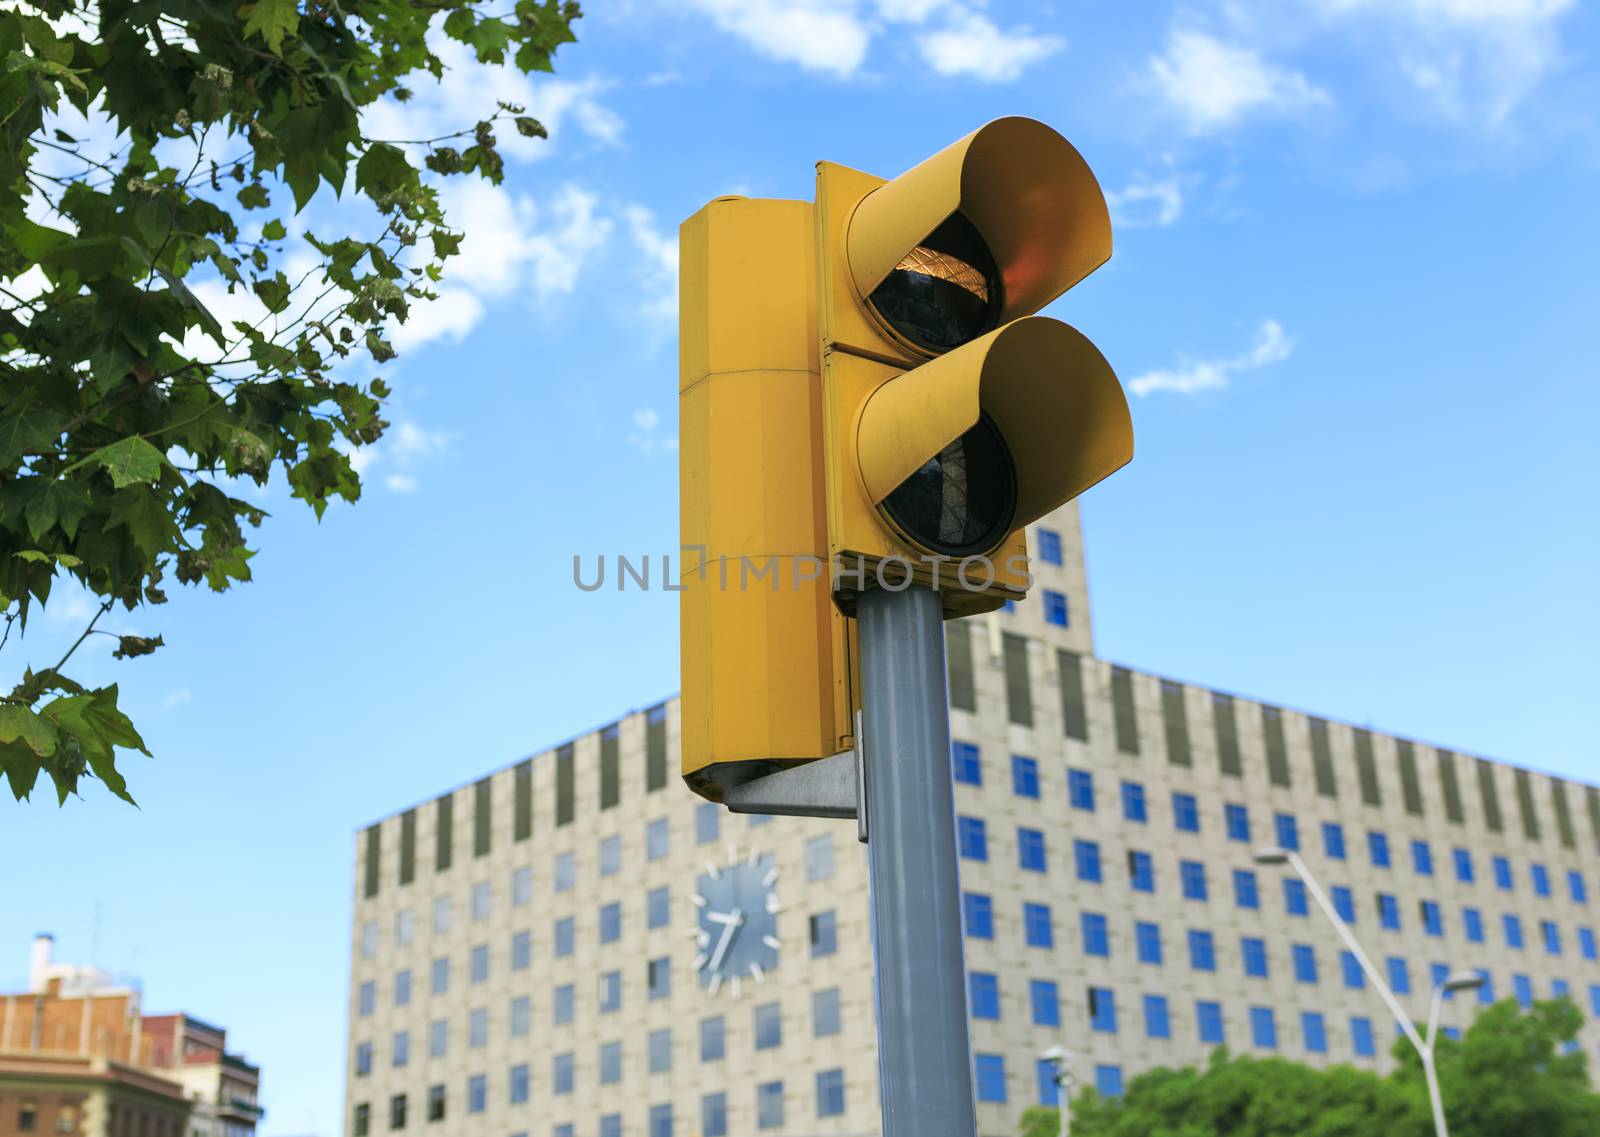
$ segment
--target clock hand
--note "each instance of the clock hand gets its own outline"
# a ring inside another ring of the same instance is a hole
[[[736,908],[729,919],[725,922],[725,926],[716,948],[709,962],[710,969],[715,972],[720,964],[734,934],[743,921],[742,912]]]

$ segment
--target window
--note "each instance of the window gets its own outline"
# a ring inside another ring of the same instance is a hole
[[[1389,986],[1395,994],[1409,994],[1412,988],[1407,961],[1403,957],[1391,956],[1386,960],[1386,966]]]
[[[701,1103],[701,1137],[727,1137],[727,1106],[725,1093],[719,1092],[702,1096]]]
[[[1595,960],[1597,957],[1595,932],[1592,928],[1585,926],[1578,928],[1576,932],[1581,956],[1586,960]]]
[[[830,833],[808,839],[805,848],[806,880],[811,881],[831,879],[834,874],[834,851],[833,838]]]
[[[449,961],[447,957],[442,957],[432,961],[430,968],[430,990],[433,995],[440,995],[448,992],[449,984]]]
[[[1013,791],[1015,795],[1038,800],[1040,794],[1037,761],[1033,758],[1017,755],[1012,755],[1012,775]]]
[[[1509,859],[1502,856],[1495,856],[1492,860],[1493,873],[1497,887],[1502,890],[1507,891],[1513,890],[1513,877]]]
[[[1023,903],[1023,919],[1027,946],[1046,948],[1053,948],[1053,929],[1051,913],[1048,905],[1029,903]]]
[[[554,891],[558,893],[568,891],[574,888],[576,880],[576,863],[575,854],[569,851],[557,855],[554,860],[553,881]]]
[[[966,936],[973,938],[993,939],[992,900],[987,894],[963,893],[963,916]]]
[[[1259,909],[1259,895],[1256,874],[1250,870],[1236,869],[1233,873],[1233,882],[1236,904],[1239,908],[1252,909]]]
[[[428,1095],[427,1119],[431,1122],[442,1121],[446,1116],[446,1087],[442,1084],[429,1086]]]
[[[1215,953],[1212,932],[1192,929],[1187,934],[1191,968],[1198,971],[1215,971]]]
[[[453,898],[449,896],[441,896],[435,898],[432,905],[432,929],[435,936],[446,935],[451,929],[453,911]]]
[[[1482,916],[1480,910],[1474,907],[1464,907],[1462,911],[1463,926],[1468,942],[1479,943],[1485,942]]]
[[[363,1077],[370,1074],[373,1063],[373,1044],[369,1042],[361,1042],[356,1046],[354,1067],[356,1076]]]
[[[357,1014],[361,1017],[371,1016],[375,1008],[376,988],[375,982],[370,980],[362,983],[358,989],[358,1005]]]
[[[600,840],[598,854],[599,876],[604,877],[615,875],[621,870],[622,849],[620,835],[611,835]]]
[[[762,1129],[781,1127],[784,1123],[784,1109],[783,1084],[781,1080],[757,1084],[756,1090],[756,1105],[757,1127]]]
[[[1244,974],[1248,977],[1266,978],[1268,974],[1268,964],[1264,939],[1246,936],[1241,938],[1241,952]]]
[[[1399,906],[1396,897],[1391,894],[1379,893],[1377,899],[1380,926],[1387,930],[1400,930]]]
[[[486,1109],[487,1101],[487,1080],[486,1075],[475,1075],[468,1078],[467,1099],[467,1112],[472,1113],[480,1113]]]
[[[657,1104],[651,1106],[648,1117],[648,1130],[647,1137],[672,1137],[673,1131],[673,1113],[671,1104]]]
[[[1327,1053],[1326,1033],[1324,1016],[1317,1012],[1303,1012],[1301,1017],[1302,1035],[1307,1053]]]
[[[646,904],[647,928],[652,929],[667,926],[670,920],[670,889],[666,886],[660,886],[647,893]]]
[[[1532,885],[1536,895],[1540,897],[1549,897],[1551,893],[1549,874],[1547,868],[1541,864],[1534,864],[1529,867]]]
[[[553,953],[555,957],[564,957],[573,954],[575,939],[575,923],[573,917],[564,917],[555,922],[553,932]]]
[[[391,1129],[404,1129],[407,1121],[407,1099],[404,1093],[390,1096],[389,1124]]]
[[[1086,707],[1083,684],[1081,657],[1076,653],[1060,648],[1056,653],[1062,728],[1065,737],[1083,740],[1088,738]]]
[[[1136,891],[1151,893],[1155,888],[1152,854],[1143,851],[1130,850],[1127,855],[1131,887]]]
[[[1284,878],[1283,884],[1285,911],[1289,916],[1308,917],[1308,894],[1304,882],[1296,877]]]
[[[1433,963],[1430,968],[1430,989],[1435,989],[1441,986],[1450,975],[1450,967],[1442,963]],[[1443,998],[1447,1001],[1453,1001],[1455,992],[1445,992]]]
[[[1315,985],[1318,981],[1316,958],[1313,946],[1308,944],[1296,944],[1291,947],[1293,968],[1296,981],[1300,983]]]
[[[1520,918],[1513,914],[1505,914],[1503,918],[1503,926],[1506,943],[1508,948],[1519,949],[1523,948],[1524,942]]]
[[[1046,850],[1044,833],[1040,830],[1019,826],[1017,833],[1019,868],[1026,871],[1046,872]]]
[[[1163,963],[1159,925],[1148,922],[1136,922],[1135,929],[1136,950],[1140,963],[1159,965]]]
[[[1527,1009],[1531,1006],[1533,999],[1532,983],[1529,977],[1523,974],[1515,974],[1513,978],[1513,990],[1514,996],[1518,1003],[1523,1009]]]
[[[599,1137],[622,1137],[621,1115],[614,1113],[599,1116]],[[527,1137],[527,1134],[514,1134],[513,1137]]]
[[[1277,1044],[1275,1019],[1272,1009],[1268,1007],[1251,1007],[1250,1017],[1253,1045],[1263,1049],[1275,1049]]]
[[[429,1055],[434,1058],[446,1056],[448,1049],[448,1021],[444,1019],[439,1019],[431,1022],[429,1028]]]
[[[670,957],[657,957],[646,962],[647,998],[653,1001],[670,996],[671,982]]]
[[[1121,791],[1124,820],[1143,824],[1148,821],[1145,791],[1142,784],[1125,780],[1121,785]]]
[[[1242,804],[1226,803],[1224,807],[1225,832],[1230,840],[1248,843],[1251,839],[1248,808]]]
[[[618,1040],[600,1044],[598,1055],[598,1081],[603,1085],[619,1083],[622,1078],[622,1057],[621,1044]]]
[[[1470,850],[1459,847],[1453,850],[1453,862],[1457,880],[1462,883],[1473,883],[1475,878],[1474,865]]]
[[[839,1116],[845,1112],[845,1083],[842,1069],[837,1068],[818,1072],[816,1078],[817,1116],[821,1118]]]
[[[1363,1016],[1351,1017],[1350,1026],[1353,1053],[1358,1056],[1371,1057],[1376,1054],[1372,1022],[1370,1018]]]
[[[1342,860],[1346,858],[1346,848],[1343,828],[1339,823],[1325,822],[1322,826],[1322,830],[1325,855],[1330,859]]]
[[[1047,589],[1042,591],[1045,619],[1047,623],[1055,626],[1068,627],[1068,618],[1067,597],[1062,593]]]
[[[470,1047],[481,1047],[486,1045],[488,1037],[488,1014],[486,1008],[475,1008],[469,1011],[468,1020],[468,1043]]]
[[[830,988],[812,993],[812,1017],[814,1037],[830,1036],[839,1033],[841,1029],[841,1014],[840,993],[838,988]]]
[[[520,1037],[528,1034],[531,1026],[531,1002],[529,997],[524,995],[511,999],[509,1009],[509,1034],[513,1037]]]
[[[1117,1033],[1117,1024],[1114,992],[1110,989],[1091,987],[1088,991],[1088,1007],[1091,1029],[1096,1032]]]
[[[552,1062],[551,1092],[558,1095],[572,1093],[574,1084],[574,1057],[571,1051],[554,1055]]]
[[[952,708],[968,711],[976,710],[976,698],[974,681],[972,639],[970,629],[957,620],[946,627],[946,654],[949,701]]]
[[[402,969],[396,973],[394,980],[394,1001],[396,1006],[408,1006],[411,1000],[412,976],[410,969]]]
[[[1078,769],[1069,769],[1067,773],[1069,804],[1073,808],[1092,812],[1095,808],[1093,777],[1090,772]]]
[[[1425,900],[1420,902],[1420,911],[1424,930],[1427,935],[1437,937],[1443,935],[1442,912],[1438,902]]]
[[[1297,820],[1293,814],[1279,813],[1274,816],[1274,831],[1279,847],[1296,852],[1299,848],[1299,842]]]
[[[469,954],[469,965],[470,981],[473,985],[487,981],[489,974],[489,950],[487,944],[473,946]]]
[[[1074,841],[1074,857],[1077,879],[1098,884],[1102,879],[1099,844],[1095,842],[1080,839]]]
[[[1377,831],[1368,831],[1369,858],[1373,867],[1388,868],[1391,864],[1388,841],[1384,833]]]
[[[1039,558],[1045,563],[1060,566],[1062,562],[1062,545],[1061,536],[1057,531],[1041,527],[1036,530],[1037,543]]]
[[[981,765],[979,748],[972,743],[957,741],[952,743],[952,761],[955,781],[976,786],[981,784]]]
[[[670,830],[667,818],[659,818],[649,822],[646,827],[646,861],[653,861],[662,859],[669,855],[670,847]]]
[[[492,903],[492,891],[489,882],[479,882],[473,886],[471,893],[471,914],[474,922],[488,919],[491,913]]]
[[[1003,1103],[1007,1102],[1006,1079],[1004,1057],[1000,1055],[979,1053],[974,1055],[974,1069],[978,1102]]]
[[[552,1004],[553,1020],[555,1025],[562,1025],[573,1021],[575,1014],[575,986],[569,983],[554,987],[552,995]]]
[[[622,988],[620,971],[612,970],[601,974],[598,979],[598,1003],[600,1013],[611,1013],[620,1009]]]
[[[837,936],[836,915],[832,909],[809,916],[810,952],[812,959],[831,955],[837,951]]]
[[[705,844],[714,842],[719,839],[721,807],[714,802],[704,802],[697,807],[695,817],[696,844]]]
[[[1143,1006],[1146,1037],[1166,1039],[1171,1038],[1170,1025],[1170,1018],[1167,1000],[1163,995],[1144,995]]]
[[[510,1104],[525,1104],[529,1099],[529,1090],[530,1086],[529,1067],[525,1062],[510,1067],[508,1074],[508,1095]]]
[[[600,907],[598,920],[599,926],[599,942],[603,944],[613,942],[621,937],[621,906],[619,902],[611,902]]]
[[[1414,871],[1419,875],[1428,876],[1433,875],[1433,864],[1430,845],[1424,840],[1412,840],[1411,847]]]
[[[1542,920],[1541,925],[1541,931],[1546,953],[1553,955],[1560,955],[1562,949],[1559,929],[1556,923],[1550,920]]]
[[[1122,1096],[1124,1092],[1124,1078],[1121,1065],[1095,1065],[1095,1084],[1097,1092],[1103,1097],[1114,1098]]]
[[[353,1137],[368,1137],[370,1129],[370,1105],[366,1103],[360,1103],[355,1106],[353,1120]]]
[[[1347,988],[1356,989],[1363,989],[1365,985],[1365,976],[1358,959],[1354,954],[1348,951],[1342,951],[1340,956],[1341,962],[1341,972],[1344,984]]]
[[[974,971],[969,973],[969,997],[972,1017],[976,1019],[987,1019],[996,1020],[1000,1017],[998,977],[992,973]]]
[[[1108,957],[1109,951],[1108,924],[1105,915],[1084,911],[1081,915],[1081,925],[1083,940],[1083,950],[1086,955]]]
[[[1352,924],[1356,922],[1356,918],[1352,891],[1346,886],[1335,886],[1330,889],[1331,901],[1340,919],[1347,924]]]
[[[1587,904],[1587,891],[1585,879],[1582,873],[1576,870],[1570,870],[1567,875],[1569,892],[1572,902],[1579,904]]]
[[[1207,890],[1204,865],[1196,861],[1180,861],[1180,877],[1184,898],[1202,901],[1207,900]]]
[[[1060,1026],[1059,1000],[1057,986],[1053,981],[1043,980],[1031,980],[1030,985],[1030,1000],[1032,1012],[1032,1020],[1035,1025]]]
[[[725,1022],[723,1017],[719,1015],[702,1019],[700,1023],[700,1057],[702,1062],[707,1062],[721,1060],[725,1054]]]
[[[958,816],[958,835],[960,855],[964,858],[981,861],[987,861],[987,846],[985,825],[981,819],[964,816]]]
[[[1160,680],[1162,719],[1169,764],[1187,767],[1192,765],[1192,757],[1187,719],[1185,689],[1181,684],[1167,680]]]
[[[782,1044],[782,1024],[780,1003],[773,1002],[754,1007],[754,1018],[755,1048],[759,1050],[773,1048]]]
[[[1002,633],[1002,650],[1006,688],[1008,719],[1011,723],[1031,727],[1033,722],[1027,638],[1010,633]]]
[[[1132,673],[1123,667],[1112,666],[1110,675],[1113,710],[1113,724],[1117,749],[1122,753],[1137,754],[1139,749],[1138,724]]]
[[[1199,832],[1200,827],[1198,809],[1196,799],[1193,795],[1185,793],[1174,793],[1172,799],[1175,828],[1187,832]]]
[[[1206,1044],[1220,1045],[1225,1042],[1224,1024],[1220,1004],[1213,1001],[1198,1001],[1196,1005],[1196,1014],[1199,1042]]]
[[[413,911],[409,908],[397,910],[395,922],[395,939],[397,946],[405,946],[412,943],[414,936],[415,920]]]

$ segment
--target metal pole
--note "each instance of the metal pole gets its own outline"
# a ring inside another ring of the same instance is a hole
[[[1058,1080],[1059,1137],[1069,1137],[1069,1128],[1070,1124],[1069,1113],[1070,1076],[1066,1071],[1064,1061]]]
[[[1436,1137],[1449,1137],[1435,1062],[1435,1044],[1439,1020],[1446,991],[1446,984],[1442,982],[1435,986],[1432,997],[1425,1046],[1421,1054],[1435,1127]]]
[[[868,843],[873,919],[883,1137],[974,1137],[976,1126],[968,1029],[941,601],[936,592],[913,584],[898,592],[875,588],[859,596],[857,613],[862,677]]]

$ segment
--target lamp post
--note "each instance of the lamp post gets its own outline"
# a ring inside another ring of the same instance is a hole
[[[1366,954],[1328,896],[1314,878],[1303,860],[1296,852],[1279,847],[1257,849],[1253,857],[1260,865],[1287,865],[1293,869],[1381,997],[1397,1024],[1418,1053],[1423,1066],[1432,1109],[1436,1137],[1449,1137],[1434,1059],[1434,1045],[1438,1019],[1445,996],[1458,990],[1475,989],[1484,983],[1483,977],[1473,972],[1459,971],[1450,973],[1434,990],[1426,1039],[1420,1035],[1379,971]]]
[[[1040,1059],[1052,1067],[1058,1092],[1059,1137],[1069,1137],[1069,1121],[1068,1102],[1071,1079],[1069,1068],[1071,1053],[1057,1045],[1049,1048],[1040,1054]]]

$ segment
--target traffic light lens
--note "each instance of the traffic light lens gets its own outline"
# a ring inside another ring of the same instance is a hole
[[[992,419],[984,413],[976,425],[948,445],[883,500],[883,508],[899,528],[916,543],[936,553],[952,556],[978,555],[993,550],[1011,530],[1017,502],[1016,475],[1013,459]]]
[[[995,327],[1002,307],[1001,284],[995,262],[979,232],[963,214],[955,212],[919,245],[909,252],[870,295],[869,303],[894,330],[925,351],[942,352],[967,342]]]

